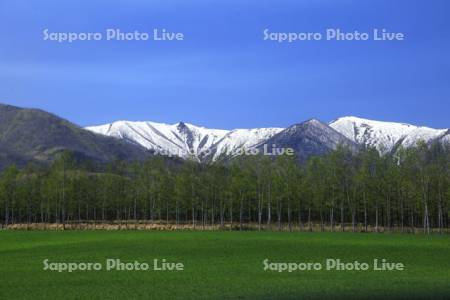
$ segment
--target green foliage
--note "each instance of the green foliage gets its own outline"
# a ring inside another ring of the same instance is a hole
[[[94,166],[80,163],[68,150],[61,152],[50,167],[30,166],[19,170],[12,165],[0,175],[0,222],[5,225],[16,223],[68,223],[97,222],[190,224],[194,227],[214,226],[244,229],[253,228],[284,229],[303,228],[306,223],[310,231],[314,224],[319,224],[322,231],[327,227],[332,230],[339,229],[388,231],[392,230],[415,231],[421,227],[428,233],[434,228],[442,232],[448,225],[450,189],[449,158],[450,149],[440,144],[419,144],[418,147],[398,150],[394,155],[381,156],[377,150],[371,148],[355,153],[344,147],[340,147],[327,155],[310,158],[304,165],[299,165],[294,156],[280,156],[274,159],[263,156],[252,156],[235,160],[228,164],[200,164],[190,161],[180,162],[175,164],[161,157],[154,157],[141,162],[130,163],[119,159],[110,163],[103,172],[96,171]]]

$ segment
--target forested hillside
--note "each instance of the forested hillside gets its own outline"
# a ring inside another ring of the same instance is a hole
[[[132,160],[144,159],[148,154],[144,148],[113,138],[95,134],[53,114],[37,109],[21,108],[9,105],[0,104],[0,171],[9,164],[14,163],[19,166],[25,166],[29,161],[38,164],[49,164],[62,152],[68,150],[78,160],[86,160],[98,162],[107,162],[115,159]]]

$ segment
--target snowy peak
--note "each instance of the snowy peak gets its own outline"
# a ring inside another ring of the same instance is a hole
[[[409,124],[402,123],[386,122],[371,120],[350,116],[340,118],[330,123],[330,126],[351,140],[359,144],[377,148],[380,152],[385,153],[395,151],[399,146],[408,147],[416,145],[418,141],[422,140],[428,142],[441,139],[445,136],[447,129],[434,129],[426,127],[420,127]]]
[[[306,121],[295,126],[298,126],[296,127],[309,128],[319,128],[323,130],[328,130],[330,129],[328,125],[317,119],[313,118]]]
[[[357,144],[352,141],[326,124],[316,119],[312,119],[302,123],[291,126],[276,135],[264,143],[269,146],[273,145],[277,147],[294,149],[298,159],[301,161],[306,161],[310,156],[317,155],[323,155],[333,150],[337,149],[339,145],[345,145],[355,152],[358,148]]]
[[[270,138],[283,130],[283,128],[259,128],[255,129],[237,129],[229,131],[225,136],[212,146],[211,150],[212,160],[214,161],[218,160],[222,156],[231,156],[235,153],[240,149],[250,149],[266,141]]]
[[[85,129],[101,134],[127,140],[130,142],[140,145],[159,154],[194,159],[199,161],[208,160],[216,160],[223,155],[227,155],[241,148],[249,148],[268,139],[283,129],[279,128],[240,129],[232,130],[210,129],[187,123],[181,122],[172,125],[168,124],[151,122],[140,122],[118,121],[113,123],[97,126],[88,127]]]
[[[322,122],[316,119],[312,119],[286,128],[264,128],[225,130],[217,129],[210,129],[183,122],[172,124],[149,122],[141,122],[119,121],[112,123],[98,126],[88,127],[86,129],[103,135],[115,137],[144,147],[158,154],[202,161],[216,161],[224,157],[229,157],[241,150],[258,148],[265,143],[275,143],[280,145],[293,146],[301,154],[324,153],[329,149],[333,149],[339,144],[345,144],[352,148],[356,148],[356,145],[375,147],[382,153],[389,153],[397,150],[401,146],[408,148],[415,145],[421,140],[428,142],[436,140],[446,143],[450,143],[450,130],[415,126],[410,124],[377,121],[350,116],[340,118],[328,124]]]

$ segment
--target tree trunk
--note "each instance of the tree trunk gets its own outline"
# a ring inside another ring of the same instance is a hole
[[[299,198],[298,205],[298,219],[299,227],[300,231],[303,231],[302,214],[301,216],[301,201]]]
[[[288,208],[287,206],[288,212],[288,224],[289,232],[292,232],[292,228],[291,215],[291,206],[290,199],[288,196]]]
[[[391,213],[390,200],[390,196],[388,191],[386,198],[386,224],[388,232],[391,232]]]
[[[308,229],[311,233],[312,232],[312,228],[311,215],[311,208],[309,205],[308,210]]]
[[[196,226],[195,217],[195,208],[193,203],[191,207],[192,217],[192,222],[193,228],[195,231]]]
[[[178,198],[175,203],[175,207],[176,219],[176,226],[178,230],[179,227],[179,205]]]
[[[202,200],[201,205],[201,213],[202,217],[201,215],[202,220],[201,218],[202,222],[202,230],[206,229],[205,228],[205,220],[204,205],[204,200]]]
[[[231,200],[230,203],[230,232],[233,228],[233,204]]]
[[[330,209],[330,218],[331,232],[334,232],[334,209],[333,205]]]
[[[242,231],[243,214],[243,193],[244,192],[240,191],[240,200],[239,217],[239,230]]]
[[[225,206],[223,202],[224,202],[223,199],[220,202],[220,227],[223,228],[224,224],[224,218],[225,210]]]
[[[262,211],[263,193],[260,191],[258,191],[258,230],[261,231],[262,227]]]
[[[366,193],[364,190],[363,194],[364,210],[364,224],[365,232],[368,232],[368,224],[367,207],[367,202]]]
[[[425,233],[430,234],[430,223],[429,218],[428,199],[428,182],[425,182],[424,178],[422,181],[423,200],[424,210],[423,224]]]
[[[268,191],[268,215],[267,224],[269,228],[271,225],[271,185],[269,182]]]
[[[400,219],[401,225],[401,232],[404,233],[404,201],[403,196],[401,196],[400,203],[400,217],[401,221]]]
[[[438,223],[439,233],[442,234],[443,232],[443,228],[444,226],[443,221],[443,217],[442,200],[442,194],[440,186],[439,185],[439,189],[438,193],[439,197],[438,202]]]
[[[324,232],[324,219],[322,205],[321,203],[320,210],[320,217],[321,223],[320,228],[321,226],[321,232]]]
[[[379,213],[378,202],[376,202],[375,207],[375,230],[378,234],[379,230]]]
[[[281,212],[282,208],[281,206],[281,202],[279,198],[277,198],[277,219],[278,227],[278,231],[281,231],[282,228],[281,223]]]

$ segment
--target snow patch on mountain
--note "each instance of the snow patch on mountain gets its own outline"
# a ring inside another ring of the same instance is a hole
[[[212,147],[213,153],[213,161],[217,160],[221,155],[231,156],[235,153],[240,149],[250,149],[259,144],[264,142],[270,138],[283,130],[283,128],[259,128],[255,129],[237,129],[230,131],[217,143]]]
[[[87,127],[86,129],[96,133],[123,139],[142,146],[159,154],[203,161],[215,161],[225,156],[229,157],[241,150],[256,148],[284,130],[287,136],[296,132],[296,127],[292,125],[289,129],[277,128],[237,129],[233,130],[210,129],[192,124],[180,122],[176,124],[170,124],[151,122],[140,122],[118,121],[113,123],[97,126]],[[340,118],[328,124],[332,128],[356,144],[375,147],[382,153],[388,153],[394,151],[400,146],[409,147],[416,145],[421,140],[428,142],[436,140],[450,144],[450,129],[435,129],[408,124],[391,122],[386,122],[371,120],[351,116]],[[327,126],[319,121],[312,119],[301,124],[309,124],[314,127]],[[326,132],[325,127],[320,132]]]
[[[330,126],[351,140],[359,144],[377,148],[380,152],[385,153],[391,152],[400,146],[409,147],[416,145],[419,140],[427,142],[443,138],[448,129],[434,129],[426,127],[420,127],[409,124],[377,121],[350,116],[340,118],[330,123]]]
[[[176,156],[184,158],[191,158],[199,160],[208,159],[216,160],[223,155],[230,155],[240,149],[248,149],[268,139],[283,130],[283,128],[238,129],[232,130],[210,129],[182,122],[175,124],[169,124],[150,122],[140,122],[118,121],[113,123],[103,125],[87,127],[86,129],[99,134],[105,135],[127,140],[164,155]]]

